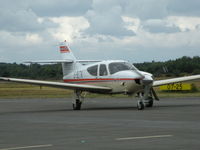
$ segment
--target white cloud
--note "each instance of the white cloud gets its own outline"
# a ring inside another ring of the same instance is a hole
[[[27,34],[25,38],[26,42],[33,44],[40,44],[44,41],[43,40],[38,34]]]
[[[89,27],[89,24],[87,20],[83,17],[56,17],[52,18],[48,18],[52,21],[58,24],[59,24],[59,28],[49,29],[49,31],[53,36],[56,40],[61,41],[66,40],[70,43],[72,43],[74,38],[81,36],[81,31]]]
[[[196,28],[199,24],[200,26],[200,17],[196,17],[180,16],[170,16],[166,19],[170,22],[173,23],[180,28],[181,31],[196,30]]]
[[[125,28],[125,24],[122,18],[123,8],[120,4],[119,1],[107,0],[109,1],[94,0],[93,3],[92,8],[89,10],[88,11],[85,16],[88,20],[90,24],[90,28],[86,31],[86,34],[96,35],[95,34],[111,36],[116,36],[120,37],[127,36],[131,36],[135,35],[134,32]]]
[[[141,23],[141,22],[139,18],[130,17],[126,16],[122,16],[122,18],[125,23],[125,27],[130,30],[135,31],[133,32],[137,33],[140,27]]]
[[[1,30],[6,30],[12,32],[36,32],[41,31],[46,29],[44,28],[56,27],[56,24],[52,22],[51,22],[47,19],[43,18],[44,21],[41,21],[37,15],[30,9],[19,9],[24,7],[20,6],[18,7],[20,8],[10,9],[6,7],[2,7],[0,10],[0,26]]]
[[[199,47],[200,31],[200,15],[199,2],[196,0],[187,1],[177,0],[115,0],[109,0],[105,1],[99,0],[86,0],[88,1],[76,0],[72,1],[66,0],[37,0],[33,1],[21,0],[12,1],[12,0],[0,1],[1,6],[0,15],[0,56],[9,61],[16,61],[26,59],[59,59],[56,46],[60,41],[67,40],[78,57],[88,59],[127,59],[135,61],[145,61],[155,59],[160,60],[169,59],[186,55],[192,56],[200,53]]]

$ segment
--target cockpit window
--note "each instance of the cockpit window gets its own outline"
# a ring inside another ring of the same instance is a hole
[[[136,70],[136,68],[132,65],[128,63],[124,62],[113,62],[115,63],[111,63],[110,62],[109,67],[110,74],[113,74],[120,71],[129,70]]]
[[[99,73],[100,76],[104,76],[108,75],[107,68],[106,70],[106,65],[105,64],[101,64],[100,66]]]
[[[97,71],[98,65],[93,66],[89,67],[88,68],[87,70],[89,73],[90,74],[93,76],[97,76]]]

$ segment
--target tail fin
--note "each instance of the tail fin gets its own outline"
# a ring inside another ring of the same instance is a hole
[[[65,41],[61,43],[60,44],[60,51],[62,58],[62,59],[67,60],[65,59],[70,60],[76,61],[76,59],[72,52],[69,48],[66,41]]]
[[[67,41],[65,41],[61,43],[59,47],[60,48],[60,52],[63,60],[72,60],[72,62],[71,63],[65,62],[62,63],[63,74],[63,78],[73,72],[76,68],[76,59],[72,52],[69,48],[66,42]]]

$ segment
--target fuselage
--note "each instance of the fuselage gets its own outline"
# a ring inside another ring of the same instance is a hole
[[[96,63],[85,65],[77,64],[74,69],[74,71],[66,76],[63,77],[64,82],[70,83],[83,84],[100,86],[104,87],[108,87],[112,89],[113,90],[109,93],[121,93],[130,94],[138,92],[142,90],[143,86],[142,81],[146,78],[151,77],[152,75],[148,73],[140,71],[135,67],[131,64],[126,61],[120,60],[111,60],[107,61],[103,61]]]

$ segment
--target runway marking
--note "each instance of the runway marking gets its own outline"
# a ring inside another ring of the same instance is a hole
[[[165,138],[174,136],[172,135],[155,135],[153,136],[149,136],[135,137],[129,137],[121,138],[117,138],[114,140],[120,141],[127,140],[131,140],[144,139],[157,138]]]
[[[52,144],[48,144],[46,145],[38,145],[26,146],[20,147],[6,148],[0,149],[1,150],[12,150],[25,149],[36,148],[49,147],[54,146]]]

